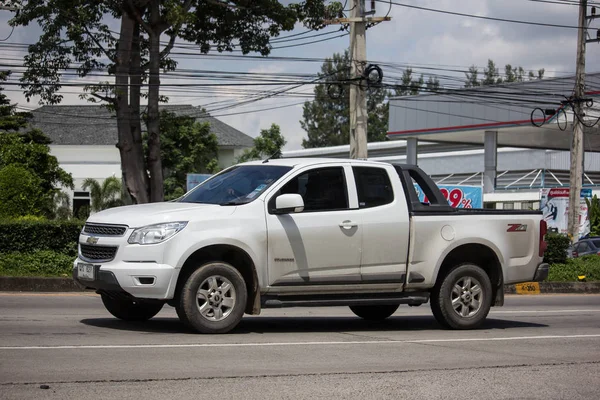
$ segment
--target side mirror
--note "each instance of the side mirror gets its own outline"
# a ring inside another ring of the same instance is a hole
[[[301,195],[297,194],[284,194],[276,197],[276,201],[275,214],[301,213],[304,209],[304,203]]]

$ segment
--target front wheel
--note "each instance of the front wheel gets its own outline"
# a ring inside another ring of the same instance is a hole
[[[356,315],[366,320],[374,321],[378,321],[386,319],[390,316],[398,309],[399,305],[377,305],[375,306],[350,306],[351,311]]]
[[[102,301],[107,311],[117,318],[127,321],[145,321],[150,319],[160,312],[164,305],[162,302],[146,302],[132,299],[111,297],[103,293],[101,296]]]
[[[246,307],[247,295],[245,282],[240,272],[228,263],[220,262],[213,262],[201,266],[189,276],[182,289],[177,312],[183,323],[197,331],[203,333],[225,333],[235,328],[242,319]]]
[[[433,290],[431,297],[431,309],[437,321],[445,327],[453,329],[472,329],[482,325],[490,310],[492,299],[492,286],[488,275],[482,268],[473,264],[462,264],[451,270],[443,279],[442,283]]]

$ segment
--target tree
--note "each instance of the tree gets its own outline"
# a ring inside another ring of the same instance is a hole
[[[474,65],[472,65],[469,69],[467,73],[465,73],[466,77],[465,86],[467,88],[480,86],[480,84],[478,78],[478,68]]]
[[[38,216],[43,215],[45,205],[43,195],[40,186],[41,181],[35,174],[23,167],[15,164],[11,164],[0,168],[0,219],[9,218],[15,218],[29,215]]]
[[[97,180],[91,178],[87,178],[83,181],[82,188],[90,193],[91,205],[91,210],[97,212],[106,209],[124,205],[124,202],[121,198],[122,185],[121,180],[113,176],[105,179],[101,185]]]
[[[419,94],[422,89],[424,85],[424,79],[422,74],[418,79],[413,79],[413,70],[410,68],[408,68],[403,71],[403,74],[401,80],[400,85],[395,87],[395,95],[398,96],[415,95]],[[430,83],[431,86],[433,83]],[[438,84],[439,87],[439,81]]]
[[[160,117],[160,128],[161,154],[165,191],[165,198],[168,200],[180,197],[186,192],[186,173],[214,173],[218,171],[218,146],[217,137],[210,130],[209,122],[201,123],[197,122],[194,117],[186,116],[179,116],[163,110]]]
[[[56,158],[50,154],[49,145],[37,143],[32,141],[26,142],[22,135],[16,133],[4,132],[0,134],[0,168],[13,164],[18,165],[28,170],[41,180],[39,182],[42,197],[45,205],[43,209],[45,215],[51,216],[54,194],[60,187],[67,187],[73,189],[73,180],[72,176],[61,168]]]
[[[43,32],[38,42],[29,47],[29,54],[25,56],[25,71],[22,81],[27,96],[40,95],[43,102],[54,104],[60,102],[61,72],[75,65],[77,74],[83,78],[98,69],[106,70],[115,77],[114,84],[102,83],[86,87],[89,99],[102,102],[116,111],[121,167],[127,189],[134,202],[162,201],[164,195],[160,146],[160,116],[157,104],[164,98],[160,96],[160,70],[174,70],[177,64],[168,58],[177,38],[196,44],[203,54],[215,49],[220,52],[239,48],[245,54],[254,50],[266,56],[270,51],[269,38],[278,36],[280,32],[292,30],[299,20],[310,29],[320,29],[324,18],[341,16],[343,6],[337,1],[324,6],[325,0],[310,0],[284,5],[275,0],[175,0],[167,2],[156,0],[137,0],[94,2],[79,0],[26,1],[10,24],[14,26],[25,26],[35,21],[39,23]],[[139,107],[142,94],[148,96],[148,156],[144,157]],[[121,22],[119,36],[115,37],[108,24],[109,19],[119,18]],[[161,47],[161,37],[164,33],[168,38],[167,44]],[[140,87],[148,85],[148,92],[143,94]]]
[[[278,125],[273,123],[269,129],[262,129],[259,136],[254,139],[254,148],[245,151],[236,161],[240,163],[252,160],[262,159],[265,157],[279,156],[283,147],[285,146],[286,141],[282,134]]]
[[[428,92],[434,92],[440,89],[440,83],[438,79],[431,76],[430,75],[425,85],[426,88]]]
[[[314,87],[315,100],[305,102],[303,109],[303,118],[300,122],[302,127],[307,133],[307,138],[303,139],[302,147],[310,148],[349,144],[349,120],[350,116],[349,105],[350,57],[347,49],[343,54],[335,53],[332,58],[326,59],[321,68],[320,76],[320,83]],[[378,141],[384,141],[386,138],[389,109],[386,99],[388,92],[383,88],[369,88],[367,103],[368,111],[368,123],[367,134],[369,142]],[[339,96],[334,95],[337,89]]]
[[[514,67],[510,64],[505,64],[504,74],[504,78],[500,76],[499,71],[494,62],[490,58],[487,65],[484,69],[484,78],[479,82],[478,75],[479,72],[477,67],[473,65],[469,69],[465,74],[466,79],[464,86],[467,88],[481,86],[486,86],[505,83],[520,82],[525,82],[525,71],[522,66]],[[543,68],[534,73],[533,71],[529,71],[529,80],[543,79],[545,70]]]
[[[55,192],[54,201],[54,207],[53,211],[55,219],[65,220],[71,218],[73,214],[71,204],[71,198],[67,193],[63,191]]]
[[[488,65],[484,69],[484,78],[481,83],[482,86],[488,86],[502,83],[502,78],[500,77],[498,69],[495,64],[491,59],[488,59]]]

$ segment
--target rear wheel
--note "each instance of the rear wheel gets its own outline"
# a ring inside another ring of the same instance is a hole
[[[242,276],[234,267],[227,263],[221,262],[213,262],[201,266],[189,276],[182,289],[179,304],[177,308],[177,313],[184,324],[201,333],[225,333],[235,328],[243,317],[247,299],[246,285]]]
[[[383,320],[390,316],[398,309],[399,305],[377,305],[373,306],[350,306],[351,311],[356,315],[366,320],[374,321]]]
[[[146,302],[132,299],[112,297],[106,294],[101,294],[102,301],[107,311],[117,318],[127,321],[145,321],[150,319],[160,312],[164,305],[162,302]]]
[[[471,329],[476,328],[482,324],[490,311],[492,296],[492,286],[488,275],[482,268],[473,264],[462,264],[452,269],[443,279],[440,285],[435,287],[431,297],[431,306],[434,316],[439,323],[445,327],[453,329]]]

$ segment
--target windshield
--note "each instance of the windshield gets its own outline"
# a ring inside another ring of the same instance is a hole
[[[225,205],[236,205],[248,203],[255,199],[267,188],[289,171],[292,167],[280,166],[258,165],[237,166],[227,170],[204,182],[178,200],[181,202],[202,203]]]

